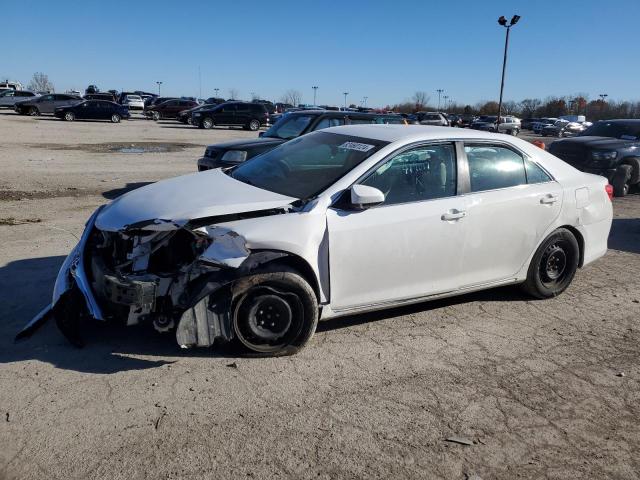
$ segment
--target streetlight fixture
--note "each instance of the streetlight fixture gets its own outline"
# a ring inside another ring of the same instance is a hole
[[[363,98],[364,109],[365,108],[367,107],[367,102],[368,98],[369,97],[365,96]]]
[[[218,93],[220,89],[218,88],[214,88],[214,90],[216,98],[218,97]]]
[[[437,89],[438,97],[438,111],[440,111],[441,101],[441,95],[444,91],[444,89]]]
[[[510,28],[516,24],[517,24],[521,17],[518,15],[514,15],[508,24],[505,17],[501,16],[498,20],[498,24],[506,28],[506,33],[503,63],[501,81],[498,115],[496,130],[497,132],[501,119],[502,106],[503,98],[503,94],[505,74],[507,60],[508,44],[509,40]]]
[[[608,94],[599,94],[599,98],[600,97],[602,102],[604,103],[606,98],[607,96],[608,98]]]
[[[161,81],[156,81],[156,83],[158,86],[158,96],[160,96],[161,86],[163,82]]]
[[[347,97],[349,93],[350,92],[343,92],[344,98],[344,110],[346,110],[347,106]]]
[[[318,86],[312,86],[313,92],[313,105],[315,106],[317,105],[316,101],[317,95]]]
[[[445,111],[448,111],[447,102],[447,101],[449,97],[448,95],[444,95],[443,97],[444,101],[444,105]]]

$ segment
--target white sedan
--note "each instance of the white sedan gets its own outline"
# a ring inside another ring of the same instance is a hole
[[[54,288],[52,302],[18,336],[27,336],[52,315],[70,340],[81,342],[77,329],[81,319],[123,319],[130,325],[150,322],[158,331],[174,331],[180,347],[209,346],[216,342],[233,342],[250,351],[265,354],[289,354],[298,351],[313,336],[318,320],[455,295],[503,285],[520,284],[533,297],[546,298],[561,294],[571,283],[577,270],[605,254],[612,219],[611,188],[604,177],[583,173],[529,143],[510,136],[452,128],[415,126],[360,125],[331,128],[302,136],[228,170],[217,169],[161,181],[125,194],[92,214],[81,240],[62,266]]]

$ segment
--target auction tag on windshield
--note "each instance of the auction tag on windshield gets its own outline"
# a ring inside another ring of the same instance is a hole
[[[354,142],[346,142],[341,145],[338,148],[363,152],[367,152],[372,149],[375,148],[375,145],[366,144],[362,143]]]

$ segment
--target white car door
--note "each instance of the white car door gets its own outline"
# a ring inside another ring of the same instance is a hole
[[[457,196],[457,162],[454,142],[413,147],[396,154],[359,183],[377,188],[385,194],[385,203],[360,211],[337,205],[328,209],[327,216],[329,239],[330,292],[332,310],[339,311],[366,305],[390,303],[453,290],[457,286],[466,229],[462,197]]]
[[[505,145],[481,143],[475,144],[469,142],[465,145],[470,181],[470,193],[465,195],[468,233],[463,255],[462,278],[464,287],[504,280],[514,276],[521,268],[535,249],[547,229],[558,216],[561,210],[563,190],[544,170],[528,157]]]

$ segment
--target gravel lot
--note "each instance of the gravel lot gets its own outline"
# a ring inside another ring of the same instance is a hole
[[[48,302],[57,270],[94,208],[132,187],[195,170],[195,161],[207,143],[256,135],[239,130],[200,130],[169,122],[156,123],[139,119],[117,124],[80,122],[68,123],[47,117],[31,118],[0,110],[0,368],[0,480],[11,479],[393,478],[500,479],[536,478],[636,479],[640,477],[640,323],[640,195],[614,201],[615,217],[608,255],[578,274],[570,290],[550,301],[531,301],[514,288],[503,288],[447,300],[322,323],[312,343],[297,356],[272,359],[235,358],[224,352],[206,350],[178,351],[173,336],[162,336],[148,329],[109,329],[93,326],[85,349],[72,348],[51,323],[26,342],[13,344],[14,333]],[[173,152],[112,153],[119,148],[143,143],[148,147]]]

